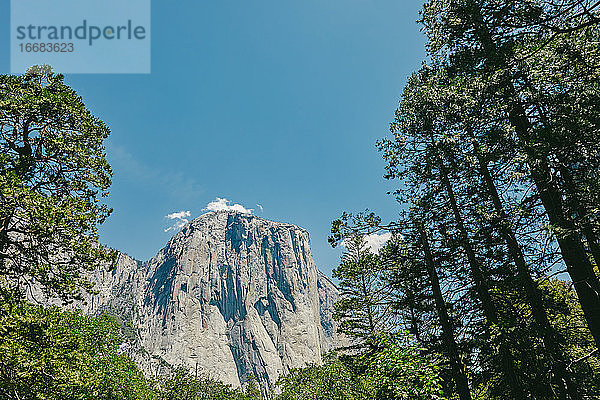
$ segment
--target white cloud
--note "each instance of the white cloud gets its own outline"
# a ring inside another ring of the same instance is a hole
[[[367,247],[374,253],[377,254],[382,247],[392,238],[392,234],[388,232],[380,235],[378,234],[374,234],[366,235],[364,239]]]
[[[383,248],[386,243],[392,238],[392,234],[388,232],[381,234],[372,233],[374,234],[365,235],[363,238],[366,247],[370,249],[372,253],[377,254],[381,248]],[[346,243],[346,239],[344,239],[341,244],[342,246],[347,248]]]
[[[262,205],[257,203],[256,205],[260,210],[262,213],[263,211],[264,210]]]
[[[230,211],[248,214],[252,214],[253,209],[248,209],[240,204],[230,204],[232,202],[224,198],[218,198],[208,204],[204,210],[211,211]]]
[[[192,215],[190,211],[178,211],[180,212],[175,212],[168,215],[164,217],[175,222],[172,226],[164,230],[165,232],[174,231],[182,228],[185,224],[189,222],[188,218]]]
[[[190,211],[182,211],[173,213],[167,215],[166,218],[171,219],[185,219],[186,217],[190,217],[191,215]]]

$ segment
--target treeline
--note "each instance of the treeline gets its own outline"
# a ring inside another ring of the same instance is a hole
[[[547,1],[431,0],[424,5],[421,22],[427,38],[428,61],[408,81],[391,127],[392,136],[377,143],[387,164],[385,177],[399,182],[395,195],[400,205],[400,219],[384,225],[374,213],[345,214],[333,224],[332,244],[343,241],[354,255],[336,270],[345,298],[337,307],[343,330],[368,348],[373,334],[406,332],[425,355],[438,360],[445,396],[467,399],[579,399],[600,398],[600,278],[600,88],[599,3],[582,1]],[[362,241],[364,235],[384,231],[393,232],[393,237],[378,254],[372,254]]]
[[[109,316],[87,316],[78,311],[66,311],[56,307],[35,306],[24,302],[10,303],[4,302],[0,314],[0,399],[28,399],[63,400],[79,399],[134,400],[261,400],[261,394],[255,381],[250,383],[244,392],[202,375],[195,376],[182,369],[175,369],[166,377],[146,378],[135,363],[119,349],[122,342],[121,327],[117,319]]]
[[[122,351],[123,327],[117,318],[105,315],[96,317],[84,315],[79,311],[64,310],[56,306],[39,306],[19,301],[10,303],[4,302],[0,311],[0,398],[14,400],[259,400],[267,399],[288,400],[350,399],[359,400],[394,398],[429,399],[441,398],[442,390],[437,367],[411,343],[383,335],[372,341],[373,347],[368,354],[350,356],[329,354],[323,364],[293,370],[278,381],[277,385],[268,392],[261,391],[255,379],[246,383],[245,389],[233,388],[201,373],[194,373],[182,368],[172,368],[164,376],[146,377],[133,360]]]

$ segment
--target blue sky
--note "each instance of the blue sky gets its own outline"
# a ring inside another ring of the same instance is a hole
[[[143,261],[152,257],[169,239],[167,214],[188,209],[192,217],[199,216],[206,205],[220,196],[255,210],[255,214],[270,219],[298,224],[310,231],[313,254],[320,269],[329,274],[339,261],[339,250],[330,248],[327,241],[331,221],[345,211],[373,210],[387,220],[396,217],[399,208],[388,192],[394,185],[382,179],[384,163],[374,146],[377,139],[386,135],[403,86],[411,72],[418,69],[424,57],[424,39],[417,25],[419,2],[347,0],[263,1],[202,1],[181,0],[152,2],[152,73],[148,75],[67,75],[66,80],[83,98],[87,106],[111,127],[112,133],[106,147],[115,173],[109,201],[115,212],[101,229],[101,241]],[[0,71],[9,71],[9,6],[6,0],[0,4],[0,25],[5,27],[0,43]]]

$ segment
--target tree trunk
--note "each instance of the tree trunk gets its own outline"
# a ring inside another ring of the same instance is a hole
[[[556,235],[562,256],[576,291],[590,331],[595,341],[596,346],[600,349],[600,282],[587,255],[581,236],[578,231],[572,218],[565,213],[562,198],[563,194],[555,184],[556,180],[549,165],[546,154],[540,154],[530,145],[531,139],[530,132],[532,127],[511,76],[506,74],[500,87],[504,87],[505,93],[502,98],[509,106],[509,123],[513,128],[522,147],[525,151],[532,181],[536,186],[541,201],[548,216],[550,224],[562,231]],[[484,20],[481,10],[474,8],[472,16],[475,33],[487,55],[487,60],[498,68],[508,73],[511,69],[507,59],[498,57],[499,51]]]
[[[587,225],[583,226],[583,234],[585,235],[589,250],[593,258],[597,268],[600,270],[600,246],[597,241],[597,235],[593,232],[592,228]]]
[[[531,308],[534,320],[542,334],[542,338],[544,345],[549,351],[555,361],[552,367],[557,380],[558,394],[558,399],[567,399],[567,391],[571,400],[580,399],[577,388],[566,368],[566,358],[558,342],[554,331],[548,319],[542,300],[542,296],[536,283],[532,278],[522,250],[511,227],[501,199],[487,164],[479,150],[477,142],[473,144],[475,154],[478,161],[479,170],[499,219],[497,224],[501,234],[507,244],[508,252],[516,267],[518,280],[526,295],[527,300]]]
[[[587,244],[588,250],[592,257],[598,269],[600,267],[600,246],[598,243],[598,233],[594,231],[593,227],[587,220],[587,216],[592,213],[586,203],[582,202],[576,202],[573,207],[578,215],[580,221],[579,224],[581,228],[581,232],[584,237]],[[576,183],[570,171],[566,167],[562,166],[560,168],[560,173],[564,181],[567,188],[576,188]]]
[[[565,214],[562,203],[562,192],[554,185],[555,179],[545,156],[538,154],[528,145],[530,124],[520,103],[514,105],[509,119],[525,149],[532,179],[535,184],[550,223],[561,230],[556,236],[568,272],[572,280],[588,325],[596,344],[600,349],[600,283],[591,263],[578,230],[572,218]]]
[[[442,337],[445,348],[445,353],[449,359],[453,376],[456,386],[456,390],[459,396],[460,400],[471,400],[471,396],[467,378],[462,361],[461,361],[454,335],[454,328],[448,312],[447,306],[442,293],[438,275],[436,270],[435,263],[426,233],[423,227],[419,225],[418,227],[424,253],[425,262],[432,289],[436,310],[442,329]]]
[[[480,302],[489,328],[499,325],[499,319],[497,310],[492,298],[486,277],[477,258],[473,247],[469,240],[468,233],[466,228],[456,200],[453,187],[451,183],[443,160],[438,156],[438,160],[441,179],[447,194],[456,226],[459,232],[459,243],[466,254],[472,277],[475,285],[475,289]],[[507,381],[508,386],[513,398],[518,399],[522,397],[523,393],[521,385],[515,372],[516,370],[513,358],[511,353],[505,342],[505,338],[502,332],[499,339],[499,353],[503,371]],[[433,146],[434,151],[438,151],[432,137]]]

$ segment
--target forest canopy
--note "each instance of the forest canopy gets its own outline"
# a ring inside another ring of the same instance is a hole
[[[340,277],[345,294],[358,300],[340,304],[347,322],[353,318],[390,321],[376,328],[393,332],[406,329],[427,354],[440,356],[444,391],[463,400],[475,398],[512,398],[577,399],[599,397],[600,292],[599,267],[600,263],[600,162],[598,4],[586,2],[431,0],[424,4],[421,22],[427,38],[428,61],[409,78],[391,126],[391,136],[379,140],[378,147],[387,164],[385,178],[398,182],[394,194],[402,209],[401,219],[384,224],[374,213],[345,214],[333,223],[331,243],[381,231],[393,232],[394,238],[379,255],[366,255],[350,274],[345,269]],[[356,282],[366,282],[372,295],[356,293]],[[376,294],[380,297],[368,307],[364,304]]]

